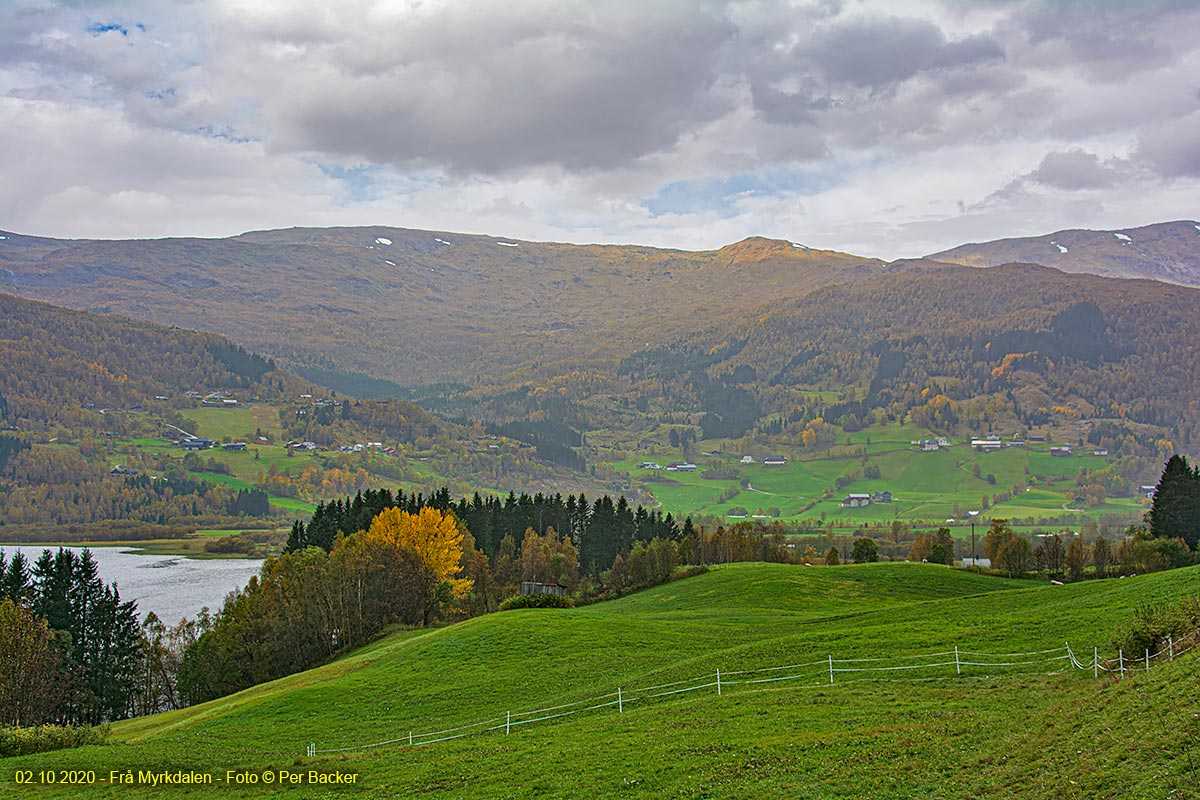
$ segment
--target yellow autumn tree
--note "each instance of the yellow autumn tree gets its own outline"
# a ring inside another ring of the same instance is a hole
[[[460,572],[463,553],[463,533],[453,515],[433,508],[422,508],[414,515],[397,508],[389,508],[375,518],[365,536],[368,542],[373,541],[408,550],[416,554],[435,575],[439,583],[447,582],[454,598],[463,598],[471,591],[473,580],[455,577]]]

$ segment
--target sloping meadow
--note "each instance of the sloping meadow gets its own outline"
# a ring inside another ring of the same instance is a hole
[[[1050,586],[985,577],[929,565],[877,564],[834,568],[749,564],[731,565],[613,602],[572,610],[545,609],[497,613],[435,631],[397,633],[332,664],[201,706],[115,725],[109,745],[8,760],[7,770],[95,769],[98,782],[89,787],[8,786],[19,796],[209,796],[224,787],[228,769],[256,775],[258,782],[237,787],[238,795],[408,797],[955,797],[1194,796],[1199,687],[1195,654],[1160,659],[1120,684],[1092,665],[1095,647],[1108,659],[1113,635],[1137,605],[1200,593],[1200,567],[1128,579]],[[207,772],[218,782],[212,786],[111,785],[110,770]],[[279,785],[280,769],[308,780],[308,771],[358,775],[350,786]],[[1087,669],[1072,665],[1066,642]]]

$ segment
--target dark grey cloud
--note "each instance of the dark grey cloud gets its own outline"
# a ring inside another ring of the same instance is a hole
[[[330,58],[330,72],[319,72],[304,86],[294,86],[271,98],[264,107],[281,146],[401,165],[444,164],[456,171],[494,173],[552,163],[573,170],[613,167],[671,147],[685,133],[730,111],[728,103],[710,91],[718,79],[713,54],[732,40],[736,31],[727,20],[700,7],[677,4],[635,9],[627,3],[596,4],[584,15],[519,16],[525,6],[482,7],[472,17],[437,20],[448,24],[435,49],[428,46],[429,21],[422,30],[397,30],[390,54],[318,49],[314,54]]]
[[[1042,185],[1066,190],[1095,189],[1112,186],[1120,177],[1118,171],[1101,163],[1097,155],[1081,150],[1071,150],[1064,152],[1054,152],[1047,154],[1037,169],[1030,174],[1031,179]]]
[[[1034,49],[1033,63],[1069,65],[1092,79],[1107,80],[1123,80],[1133,72],[1143,72],[1166,66],[1173,62],[1189,31],[1194,34],[1200,21],[1195,3],[1188,0],[1168,0],[1160,2],[1141,0],[1137,2],[1049,2],[1027,3],[1015,9],[1006,26],[1011,26],[1011,32],[1022,32]]]
[[[904,83],[918,79],[936,84],[948,81],[956,93],[979,91],[976,84],[996,86],[996,79],[968,77],[980,67],[1004,60],[1003,48],[986,35],[970,35],[954,41],[929,20],[868,16],[834,21],[817,26],[785,25],[764,36],[768,39],[758,53],[744,53],[755,108],[768,121],[780,124],[808,124],[823,116],[843,116],[848,112],[865,112],[890,102]]]
[[[958,41],[949,41],[941,29],[929,21],[893,17],[869,18],[835,26],[818,36],[800,55],[801,66],[806,62],[817,68],[828,81],[876,90],[887,89],[925,72],[964,68],[1003,58],[1001,46],[986,36],[971,36]]]

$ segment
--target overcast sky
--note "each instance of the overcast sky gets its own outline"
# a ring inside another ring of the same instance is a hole
[[[576,1],[216,0],[104,3],[7,1],[0,5],[0,229],[60,237],[221,236],[272,227],[375,224],[575,242],[629,242],[703,250],[757,234],[888,259],[925,254],[961,243],[1080,227],[1119,228],[1200,215],[1200,2],[862,2]]]

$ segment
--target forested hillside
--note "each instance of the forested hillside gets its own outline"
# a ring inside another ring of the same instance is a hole
[[[147,408],[159,397],[171,396],[177,403],[184,392],[202,389],[236,391],[274,398],[308,384],[277,370],[272,361],[247,351],[224,337],[116,317],[77,312],[0,293],[0,361],[6,367],[0,374],[0,419],[23,430],[44,431],[56,426],[95,428],[104,426],[103,412]]]
[[[451,478],[456,491],[557,485],[575,490],[597,484],[553,463],[568,458],[548,442],[543,449],[498,436],[486,438],[482,428],[445,422],[407,401],[338,398],[220,336],[60,308],[7,295],[0,297],[0,509],[0,524],[8,541],[66,537],[98,540],[182,535],[200,527],[284,527],[292,518],[269,520],[282,514],[309,513],[314,502],[361,489],[439,485]],[[182,440],[202,437],[206,444],[191,450],[181,446]]]
[[[902,273],[820,290],[801,300],[778,304],[754,321],[711,329],[706,335],[634,354],[620,368],[643,392],[666,386],[668,394],[694,393],[706,414],[699,425],[735,437],[754,425],[799,436],[817,418],[853,431],[870,421],[912,419],[920,425],[954,433],[987,432],[994,423],[1022,430],[1064,419],[1085,421],[1096,445],[1140,442],[1152,450],[1160,437],[1186,449],[1200,446],[1200,403],[1195,376],[1200,373],[1200,334],[1195,317],[1200,291],[1146,281],[1125,281],[1065,274],[1049,268],[1016,265],[980,270],[921,263]]]

